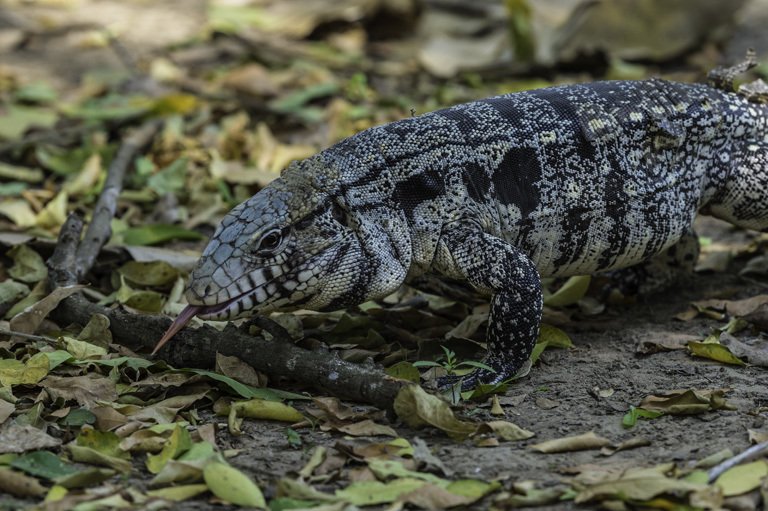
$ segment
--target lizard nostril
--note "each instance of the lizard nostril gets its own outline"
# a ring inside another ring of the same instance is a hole
[[[208,283],[210,284],[207,284],[204,290],[204,294],[207,295],[213,294],[212,293],[212,283]]]

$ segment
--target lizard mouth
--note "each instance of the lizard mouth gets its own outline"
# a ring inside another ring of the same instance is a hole
[[[152,352],[153,355],[195,316],[208,320],[215,319],[230,309],[234,305],[248,296],[255,293],[257,289],[254,289],[221,303],[209,306],[205,305],[195,305],[191,304],[186,306],[177,317],[165,333]]]

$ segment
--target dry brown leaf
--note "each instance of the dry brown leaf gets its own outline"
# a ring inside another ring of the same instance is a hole
[[[335,473],[346,465],[348,460],[345,456],[333,454],[326,457],[314,472],[318,476],[323,476]]]
[[[14,331],[27,334],[34,334],[37,328],[52,310],[65,298],[71,295],[84,287],[83,285],[75,285],[63,288],[59,287],[55,289],[48,295],[34,305],[13,317],[10,322],[11,328]]]
[[[588,433],[571,437],[566,437],[548,441],[530,446],[528,448],[544,453],[553,453],[573,451],[595,449],[607,446],[611,444],[610,440],[597,436],[592,430]]]
[[[4,423],[11,415],[16,409],[14,404],[8,402],[4,400],[0,399],[0,424]]]
[[[22,453],[28,451],[42,450],[57,447],[61,444],[61,440],[57,439],[30,425],[19,426],[17,425],[11,425],[0,431],[0,445],[3,453]]]
[[[100,431],[112,431],[125,424],[128,422],[128,418],[113,408],[108,406],[96,406],[90,410],[96,417],[94,428]]]
[[[359,447],[352,448],[352,452],[358,461],[376,459],[386,460],[391,458],[401,451],[402,451],[403,447],[389,443],[374,443]]]
[[[703,413],[711,408],[712,410],[728,407],[723,396],[729,389],[717,389],[715,390],[679,390],[671,391],[663,395],[651,395],[644,398],[639,407],[647,410],[664,412],[670,414],[698,414]]]
[[[473,438],[473,444],[477,447],[489,448],[490,447],[497,447],[501,444],[498,439],[499,438],[493,437],[486,437],[482,438]]]
[[[720,343],[728,348],[733,355],[753,365],[764,367],[768,367],[768,340],[755,338],[747,340],[747,342],[743,342],[727,332],[723,331],[720,336]]]
[[[250,365],[245,363],[236,357],[232,356],[228,356],[217,353],[216,358],[215,372],[234,379],[238,382],[260,388],[265,387],[267,383],[267,379],[266,375],[259,373]]]
[[[0,490],[20,498],[33,497],[44,495],[48,490],[40,484],[38,480],[32,477],[0,467]]]
[[[396,432],[389,426],[378,424],[371,420],[367,419],[362,421],[347,425],[338,427],[338,431],[354,436],[373,436],[382,435],[394,437],[398,436]]]
[[[82,408],[91,409],[96,401],[112,402],[118,399],[115,382],[109,378],[92,373],[84,376],[61,377],[50,375],[39,383],[54,400],[62,397],[65,401],[75,400]]]
[[[560,405],[560,402],[541,396],[536,399],[536,404],[540,409],[545,410],[550,410],[555,408]]]
[[[249,63],[228,73],[224,79],[224,85],[233,89],[238,92],[251,96],[259,98],[270,98],[277,94],[278,88],[274,81],[270,72],[263,65],[256,63]]]
[[[413,428],[418,430],[427,426],[432,426],[442,430],[452,438],[458,441],[468,438],[477,430],[477,426],[472,424],[460,421],[454,415],[447,403],[435,396],[429,395],[420,387],[416,385],[406,385],[400,389],[394,403],[394,408],[398,416]]]
[[[419,488],[399,497],[396,502],[408,503],[412,504],[422,509],[446,509],[458,506],[470,504],[476,500],[475,498],[461,496],[453,493],[429,483],[419,487]]]
[[[533,432],[521,428],[513,423],[506,421],[500,420],[498,421],[491,421],[480,425],[477,430],[476,434],[492,433],[502,440],[507,441],[517,441],[530,438],[535,435]]]
[[[748,431],[749,439],[750,443],[754,444],[758,444],[768,442],[768,430],[760,432],[761,431],[756,431],[749,429]]]
[[[206,441],[213,445],[214,450],[219,450],[216,440],[217,422],[199,425],[195,430],[190,433],[193,442]]]
[[[746,299],[734,301],[730,300],[714,299],[692,302],[692,305],[704,309],[713,309],[719,311],[724,311],[733,316],[738,316],[742,317],[757,309],[761,305],[768,302],[768,295],[758,295]]]
[[[650,440],[642,437],[637,436],[628,440],[615,445],[608,446],[601,448],[601,454],[604,456],[610,456],[620,451],[645,446],[651,445]]]
[[[582,503],[598,498],[603,498],[611,496],[619,496],[632,499],[645,501],[664,493],[671,492],[679,492],[684,493],[703,489],[706,486],[666,477],[656,469],[635,469],[629,470],[617,479],[607,479],[591,485],[579,492],[573,502]]]
[[[344,406],[339,399],[331,397],[325,397],[321,398],[313,398],[313,403],[319,408],[322,413],[318,414],[313,410],[308,410],[309,413],[316,417],[323,417],[330,421],[345,423],[351,420],[357,420],[368,419],[367,414],[354,411],[351,407]]]

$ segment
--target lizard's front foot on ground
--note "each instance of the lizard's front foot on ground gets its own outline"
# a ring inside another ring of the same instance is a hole
[[[493,367],[496,372],[478,368],[462,376],[445,376],[437,379],[437,384],[438,390],[442,392],[450,389],[461,380],[461,392],[465,392],[473,390],[480,384],[487,385],[496,385],[504,382],[515,376],[516,372],[512,366]]]

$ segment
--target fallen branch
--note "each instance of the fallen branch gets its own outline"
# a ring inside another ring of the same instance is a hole
[[[751,447],[739,454],[727,460],[720,463],[712,468],[708,472],[708,479],[710,483],[719,477],[723,473],[731,468],[755,458],[768,451],[768,442],[761,443]]]
[[[80,282],[93,265],[100,250],[109,239],[111,235],[110,223],[115,213],[117,205],[117,200],[122,190],[124,180],[129,168],[140,150],[150,143],[162,126],[162,120],[151,120],[143,124],[139,129],[127,136],[112,162],[95,208],[91,222],[82,241],[77,248],[75,274]]]
[[[382,369],[371,363],[359,365],[344,361],[328,350],[309,351],[296,346],[281,326],[262,316],[253,321],[276,338],[271,341],[249,335],[230,324],[221,332],[207,325],[197,329],[186,327],[179,331],[169,345],[161,351],[162,358],[175,367],[212,367],[218,353],[237,357],[267,375],[274,381],[286,378],[315,385],[334,395],[352,400],[367,402],[383,409],[390,409],[398,390],[405,382],[389,378]],[[126,171],[136,152],[154,136],[158,127],[146,125],[126,139],[110,169],[86,236],[79,242],[84,222],[73,212],[62,227],[54,253],[48,261],[49,271],[49,284],[51,288],[79,283],[91,268],[100,248],[109,239],[109,226]],[[59,322],[85,325],[95,313],[106,315],[110,322],[110,330],[115,341],[135,351],[150,350],[172,323],[166,316],[133,314],[119,309],[111,309],[90,302],[79,292],[62,301],[49,317]]]

